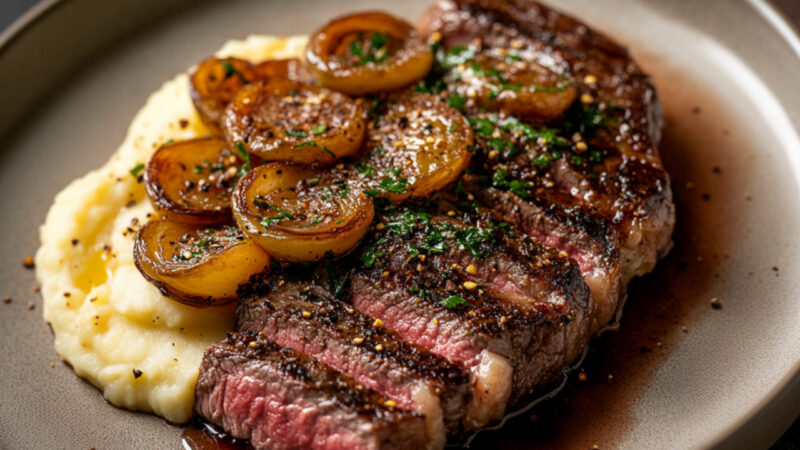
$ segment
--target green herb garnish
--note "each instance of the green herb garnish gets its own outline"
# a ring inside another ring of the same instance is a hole
[[[462,305],[467,303],[461,296],[457,295],[452,295],[452,296],[442,299],[442,304],[449,309],[454,309]]]
[[[140,172],[145,169],[145,164],[141,163],[139,163],[131,169],[130,168],[129,173],[135,178],[137,178]]]

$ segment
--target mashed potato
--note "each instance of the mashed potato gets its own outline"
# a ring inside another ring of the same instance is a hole
[[[135,118],[122,145],[104,166],[73,182],[58,194],[40,231],[41,247],[36,255],[37,273],[44,299],[44,317],[54,330],[56,351],[77,373],[102,390],[105,398],[115,406],[151,412],[179,424],[191,418],[194,399],[194,389],[203,352],[210,343],[221,340],[233,325],[233,307],[198,309],[188,307],[164,297],[140,275],[133,262],[132,249],[135,232],[153,211],[143,187],[129,171],[138,165],[146,163],[153,152],[166,141],[187,139],[207,134],[191,102],[187,74],[181,74],[153,94]],[[217,56],[234,56],[254,61],[300,56],[305,45],[305,37],[279,38],[253,36],[244,41],[230,41],[218,52]]]

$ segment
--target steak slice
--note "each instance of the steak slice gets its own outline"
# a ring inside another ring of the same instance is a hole
[[[565,255],[523,236],[512,236],[513,227],[493,221],[488,217],[449,210],[443,215],[438,208],[447,205],[441,203],[430,209],[402,208],[382,215],[360,252],[361,268],[353,273],[350,299],[356,309],[383,322],[403,338],[459,363],[471,371],[476,379],[476,388],[467,418],[473,427],[479,427],[502,416],[506,406],[547,385],[581,352],[589,337],[588,319],[592,306],[589,291],[574,263]]]
[[[350,377],[333,371],[316,360],[291,350],[279,347],[252,332],[231,333],[225,341],[209,346],[204,355],[195,392],[197,413],[210,422],[220,426],[233,437],[248,439],[255,448],[373,449],[384,448],[412,449],[421,448],[427,443],[424,419],[420,414],[395,408],[381,395],[357,383]]]
[[[471,377],[464,369],[423,348],[404,341],[377,321],[372,320],[356,311],[352,306],[337,299],[321,286],[298,280],[306,277],[262,277],[256,278],[240,291],[243,295],[238,306],[236,330],[256,330],[275,343],[312,356],[338,371],[349,374],[358,382],[396,401],[398,407],[419,412],[426,417],[432,448],[444,447],[447,432],[455,436],[463,429],[462,424],[471,395]]]
[[[526,200],[511,192],[489,187],[481,187],[469,176],[465,176],[464,183],[482,203],[492,205],[493,210],[506,220],[512,223],[533,239],[565,252],[576,262],[585,281],[591,291],[595,309],[591,317],[591,328],[594,333],[613,319],[618,309],[618,300],[621,294],[620,257],[615,230],[604,218],[584,209],[557,192],[546,190],[539,191],[533,198]]]
[[[470,170],[482,181],[481,189],[473,194],[512,220],[533,237],[567,252],[579,265],[589,284],[598,307],[593,319],[593,332],[605,325],[614,315],[630,279],[652,271],[658,258],[670,248],[675,216],[669,179],[657,150],[664,117],[649,76],[632,60],[627,50],[578,21],[531,0],[440,0],[421,21],[422,32],[440,38],[436,76],[448,82],[445,95],[464,92],[466,80],[452,73],[469,69],[474,58],[491,58],[509,66],[532,64],[565,80],[564,86],[578,89],[577,100],[559,117],[547,121],[525,120],[483,107],[467,97],[463,109],[475,127],[477,152]],[[605,229],[596,248],[587,249],[575,241],[591,236],[574,227],[576,220]],[[515,87],[490,71],[487,76],[495,78],[501,99]],[[531,218],[541,216],[545,221],[532,227]],[[610,250],[603,240],[611,242]]]

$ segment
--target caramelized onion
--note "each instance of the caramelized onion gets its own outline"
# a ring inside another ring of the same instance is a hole
[[[134,261],[140,272],[166,295],[182,303],[194,306],[215,306],[235,301],[237,286],[254,274],[263,271],[270,263],[270,257],[233,225],[210,228],[200,225],[164,219],[148,222],[137,234],[134,245]]]
[[[210,58],[200,63],[190,77],[190,93],[194,104],[203,122],[214,135],[222,135],[221,127],[225,109],[236,93],[244,86],[253,82],[278,77],[282,77],[301,82],[310,82],[311,77],[299,59],[288,59],[270,60],[254,65],[247,61],[235,58]]]
[[[429,46],[407,22],[387,14],[379,12],[365,12],[335,19],[311,36],[306,51],[306,57],[313,75],[323,86],[352,95],[392,90],[411,84],[421,79],[428,73],[433,61],[433,55]]]
[[[225,142],[218,139],[200,138],[165,145],[156,151],[149,161],[145,171],[145,186],[155,208],[171,214],[177,219],[215,221],[229,220],[231,215],[230,203],[231,193],[241,173],[249,169],[250,159],[246,153],[238,154],[230,150]]]
[[[362,237],[373,219],[374,209],[371,199],[344,182],[335,182],[319,176],[311,168],[279,163],[270,163],[256,168],[241,178],[234,192],[233,199],[234,216],[241,229],[276,259],[287,261],[313,261],[321,259],[327,252],[342,254],[354,247]]]
[[[423,197],[446,186],[457,178],[469,163],[474,139],[472,129],[463,115],[456,110],[444,104],[440,98],[426,94],[409,92],[391,96],[374,108],[375,122],[369,122],[366,141],[368,153],[355,166],[369,193],[388,198],[393,201],[399,201],[410,196]]]
[[[506,60],[486,55],[480,55],[474,59],[455,68],[448,73],[445,79],[464,98],[475,98],[479,106],[492,110],[520,117],[548,120],[556,118],[564,113],[577,97],[577,90],[573,82],[532,61],[517,59]]]
[[[226,110],[224,129],[229,142],[242,144],[248,152],[255,154],[266,160],[277,161],[288,161],[306,164],[319,163],[326,164],[344,156],[352,154],[358,150],[364,135],[364,124],[360,103],[340,93],[275,77],[269,81],[250,84],[239,91]]]

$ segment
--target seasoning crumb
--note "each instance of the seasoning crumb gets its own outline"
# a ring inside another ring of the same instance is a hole
[[[722,305],[718,298],[715,297],[711,299],[710,303],[713,309],[718,309],[716,310],[722,309]]]
[[[773,271],[778,272],[779,270],[780,269],[776,266],[773,266],[772,269]]]
[[[472,264],[471,264],[466,268],[466,272],[471,275],[474,275],[478,273],[476,266]]]
[[[361,337],[357,337],[353,339],[353,343],[357,345],[363,343],[364,339]]]
[[[608,377],[608,379],[609,381],[613,380],[614,377],[613,374],[609,374]]]
[[[688,333],[688,329],[685,325],[684,327],[683,325],[682,330],[684,333]]]
[[[35,309],[35,303],[33,301],[29,301],[28,304],[28,309],[31,310]]]
[[[720,174],[721,172],[721,168],[717,166],[715,166],[712,168],[712,172],[715,174]]]
[[[306,310],[303,310],[301,313],[304,318],[310,318],[311,316],[311,312]]]
[[[692,113],[696,115],[700,114],[701,112],[701,108],[698,106],[696,106],[692,108]]]
[[[76,246],[78,245],[80,241],[77,239],[73,238],[71,241],[72,246]]]
[[[40,287],[38,286],[34,286],[32,289],[33,292],[36,293],[40,292]]]
[[[178,123],[181,128],[185,128],[189,125],[189,121],[186,119],[180,119]]]
[[[476,283],[471,281],[467,281],[463,283],[464,288],[468,290],[472,290],[476,288],[479,285]]]
[[[586,382],[588,378],[585,372],[580,372],[578,375],[578,380],[584,382],[585,380]]]
[[[378,344],[374,347],[375,351],[381,352],[384,348],[385,347],[381,344]]]
[[[26,256],[23,261],[23,263],[24,267],[29,268],[29,269],[34,267],[35,265],[34,260],[32,256]]]
[[[4,302],[6,303],[10,303],[12,300],[10,296],[5,296],[3,299]]]
[[[597,445],[593,445],[592,448],[592,450],[599,450],[600,447]]]
[[[50,361],[49,364],[50,368],[55,368],[55,364],[56,365],[54,361]]]
[[[376,328],[382,327],[384,325],[383,321],[379,318],[378,318],[373,322],[372,326]]]
[[[386,400],[384,403],[386,406],[394,408],[396,405],[396,403],[392,400]]]
[[[143,372],[141,370],[137,369],[133,369],[133,374],[135,379],[137,379],[142,376]]]

